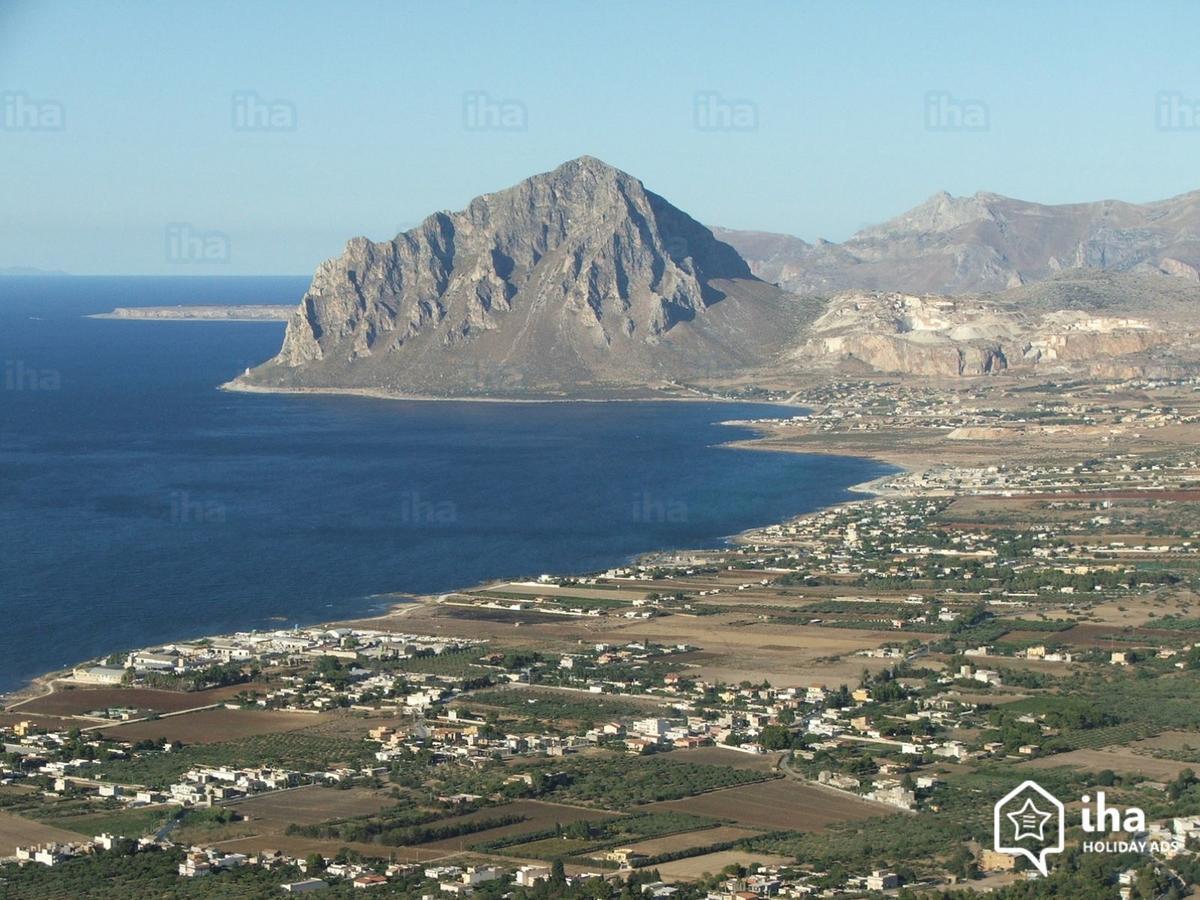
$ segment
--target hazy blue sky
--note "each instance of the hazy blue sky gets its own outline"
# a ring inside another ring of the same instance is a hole
[[[491,2],[63,2],[0,0],[0,266],[29,265],[87,273],[306,273],[355,234],[385,239],[437,209],[449,209],[586,152],[620,166],[705,223],[842,240],[858,228],[896,215],[941,189],[966,195],[982,189],[1052,203],[1107,198],[1146,201],[1200,188],[1199,3],[1067,3]]]

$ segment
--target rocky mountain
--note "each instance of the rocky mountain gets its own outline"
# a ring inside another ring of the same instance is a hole
[[[755,277],[736,251],[632,176],[586,155],[500,192],[476,197],[464,211],[434,213],[419,226],[383,243],[353,238],[340,257],[323,262],[290,320],[280,354],[229,385],[241,389],[357,389],[430,396],[607,396],[669,381],[738,370],[771,361],[789,349],[802,322],[818,310]]]
[[[1145,205],[1111,201],[1051,206],[1017,200],[989,193],[957,198],[943,192],[888,222],[862,230],[841,245],[821,240],[811,244],[787,235],[716,229],[717,237],[733,246],[749,263],[754,274],[797,294],[826,294],[849,289],[955,294],[997,291],[1042,280],[1069,269],[1080,269],[1172,275],[1200,283],[1200,191]]]
[[[930,376],[956,376],[1034,373],[1130,377],[1175,375],[1195,371],[1200,357],[1200,285],[1158,277],[1083,270],[1057,275],[1044,282],[993,294],[975,295],[916,295],[898,292],[849,291],[835,295],[788,359],[793,368],[809,372],[820,369]]]

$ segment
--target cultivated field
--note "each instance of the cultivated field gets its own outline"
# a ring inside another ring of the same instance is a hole
[[[737,788],[722,790],[674,801],[668,801],[644,806],[640,810],[671,810],[731,820],[740,824],[770,830],[790,830],[817,831],[831,824],[889,814],[889,808],[815,787],[778,779]]]
[[[225,701],[246,687],[242,685],[234,685],[197,692],[181,692],[119,687],[106,688],[72,687],[59,684],[54,693],[37,698],[19,706],[15,711],[19,713],[36,713],[61,716],[81,715],[93,710],[111,707],[131,707],[163,713],[195,708]]]
[[[290,824],[308,825],[333,819],[372,814],[399,802],[383,792],[360,788],[343,790],[312,785],[224,804],[248,818],[258,831],[283,830]]]
[[[256,735],[287,732],[313,727],[333,717],[327,715],[297,712],[217,708],[154,720],[122,724],[115,723],[98,731],[103,737],[115,740],[134,742],[146,739],[155,740],[162,738],[169,742],[178,740],[185,744],[217,743]]]
[[[1165,751],[1189,751],[1200,750],[1200,732],[1178,731],[1168,731],[1157,735],[1132,742],[1128,745],[1129,749],[1140,751],[1145,750],[1152,751],[1156,750]]]
[[[1160,781],[1173,780],[1184,769],[1196,769],[1195,765],[1167,759],[1160,759],[1138,752],[1127,746],[1101,749],[1082,749],[1053,755],[1023,763],[1021,767],[1040,770],[1063,767],[1093,771],[1111,770],[1116,773],[1138,775]]]
[[[730,850],[673,861],[656,866],[664,880],[696,880],[707,874],[720,872],[725,866],[736,864],[746,866],[755,862],[766,865],[783,864],[795,862],[791,858],[780,856],[736,850]]]
[[[0,812],[0,858],[12,856],[17,846],[39,843],[54,842],[80,841],[84,839],[80,834],[40,823],[35,821]]]
[[[514,835],[528,834],[553,828],[557,824],[565,825],[579,821],[597,821],[616,814],[604,811],[530,800],[522,800],[483,810],[463,816],[440,820],[439,824],[452,824],[481,818],[486,819],[510,815],[522,815],[527,818],[521,822],[477,832],[471,834],[428,843],[421,846],[431,849],[456,850],[464,846],[478,844]]]
[[[768,772],[773,771],[782,753],[750,754],[715,746],[692,749],[672,751],[672,758],[677,761],[697,764],[725,766],[752,771]]]
[[[760,832],[733,826],[719,826],[719,827],[661,837],[629,845],[632,849],[650,856],[669,853],[694,847],[703,847],[751,837]]]

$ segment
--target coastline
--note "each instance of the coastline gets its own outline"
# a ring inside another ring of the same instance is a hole
[[[643,396],[557,397],[552,396],[502,397],[476,395],[454,396],[430,395],[403,393],[379,388],[343,388],[297,387],[285,388],[246,384],[237,377],[218,386],[216,390],[233,393],[293,395],[315,395],[346,396],[395,401],[465,403],[528,404],[601,403],[668,402],[695,402],[768,405],[798,409],[803,408],[788,400],[744,398],[697,395],[689,396],[668,394],[658,391]]]
[[[185,322],[208,323],[278,323],[286,320],[269,317],[230,317],[168,316],[125,316],[108,313],[87,315],[83,318],[100,320],[134,322],[169,322],[174,323]]]
[[[780,522],[763,522],[722,538],[725,543],[732,544],[748,539],[758,530],[823,510],[865,502],[884,495],[878,489],[887,481],[907,473],[907,468],[868,454],[861,454],[759,445],[768,439],[770,430],[753,424],[753,420],[727,420],[715,424],[752,429],[757,436],[718,445],[736,449],[849,457],[892,466],[898,470],[847,487],[847,491],[859,495],[789,517]],[[458,587],[432,595],[417,595],[397,590],[376,596],[383,598],[393,594],[407,598],[402,602],[389,603],[385,612],[370,616],[318,621],[310,624],[335,627],[378,620],[392,620],[428,605],[438,603],[440,597],[463,591],[477,590],[493,583],[495,579],[472,585]],[[40,674],[11,692],[0,692],[0,712],[8,712],[26,702],[54,691],[54,683],[80,665],[86,664],[90,660],[79,660],[73,666]],[[481,401],[477,398],[401,397],[387,395],[378,398],[428,401],[505,403],[510,402],[544,403],[559,402],[636,402],[641,399],[676,400],[692,402],[757,403],[804,409],[789,401],[719,400],[701,397],[617,398],[610,400],[538,400],[512,401],[497,399]],[[348,393],[340,389],[285,390],[229,388],[223,384],[217,389],[256,393]],[[680,547],[640,552],[629,558],[637,562],[657,552],[685,553],[696,548]],[[353,396],[373,396],[350,391]],[[198,634],[189,639],[195,639],[208,635]]]

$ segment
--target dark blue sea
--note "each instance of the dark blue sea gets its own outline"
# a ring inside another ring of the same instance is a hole
[[[84,315],[120,306],[297,302],[307,283],[303,278],[172,278],[0,277],[0,691],[13,689],[36,674],[110,652],[174,638],[356,615],[381,608],[383,592],[434,592],[497,577],[590,571],[620,563],[643,550],[714,546],[729,534],[843,500],[849,486],[884,474],[888,468],[865,460],[736,450],[719,446],[748,432],[718,424],[723,419],[779,415],[777,407],[697,403],[489,404],[223,393],[216,386],[279,349],[283,323],[138,322],[85,319]]]

